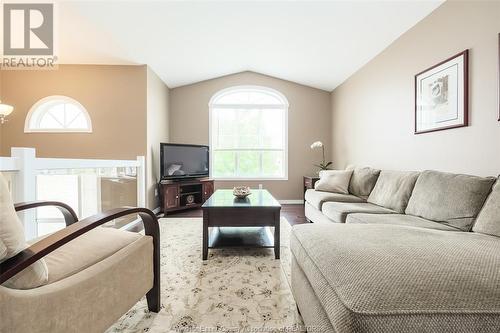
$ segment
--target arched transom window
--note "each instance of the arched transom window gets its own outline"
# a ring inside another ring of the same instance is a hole
[[[284,95],[277,91],[269,88],[256,86],[240,86],[222,90],[215,94],[209,103],[210,117],[211,176],[216,179],[287,179],[287,128],[288,102]]]
[[[77,101],[69,97],[63,96],[50,96],[40,100],[32,106],[27,116],[25,123],[25,132],[83,132],[88,133],[92,132],[92,126],[90,116],[84,107]]]

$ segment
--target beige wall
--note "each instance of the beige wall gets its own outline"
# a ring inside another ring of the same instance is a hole
[[[157,187],[157,183],[160,179],[160,160],[159,162],[160,153],[159,146],[160,142],[168,142],[169,136],[168,129],[169,131],[169,89],[159,77],[148,67],[147,70],[147,180],[147,195],[146,193],[148,208],[153,209],[159,207],[159,201],[158,194],[155,190]]]
[[[500,156],[497,152],[500,139],[500,125],[498,121],[497,83],[498,67],[498,34],[500,30],[500,1],[485,2],[477,1],[460,2],[448,1],[405,34],[332,93],[332,128],[333,156],[337,167],[343,167],[349,163],[396,169],[434,169],[483,175],[498,175],[500,168]],[[414,75],[427,68],[467,48],[470,48],[470,127],[419,135],[414,135]]]
[[[244,72],[237,74],[223,77],[173,89],[170,92],[170,142],[180,143],[209,144],[209,115],[208,104],[211,97],[217,92],[222,89],[238,85],[259,85],[276,89],[285,95],[289,102],[288,147],[289,158],[288,165],[289,181],[253,181],[236,182],[222,181],[216,182],[216,188],[230,188],[239,184],[247,184],[255,188],[260,183],[274,194],[277,199],[286,200],[294,200],[301,199],[303,195],[302,182],[302,176],[314,174],[315,168],[311,165],[320,161],[320,151],[312,151],[309,147],[313,141],[320,140],[326,143],[331,142],[330,115],[330,94],[327,92],[271,77],[251,72]]]
[[[36,147],[38,157],[122,159],[135,159],[137,155],[146,155],[146,66],[66,65],[60,65],[58,70],[22,71],[3,71],[0,80],[3,102],[14,106],[14,111],[9,117],[9,121],[2,128],[1,156],[10,156],[10,147]],[[65,95],[78,100],[88,111],[92,120],[93,134],[79,133],[23,133],[26,116],[32,105],[40,99],[51,95]]]

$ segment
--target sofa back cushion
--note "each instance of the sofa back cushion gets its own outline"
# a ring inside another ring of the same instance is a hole
[[[494,186],[492,191],[487,200],[484,206],[479,214],[475,223],[472,230],[479,233],[487,234],[500,237],[500,177]]]
[[[406,210],[406,214],[422,217],[431,220],[447,224],[465,231],[470,231],[473,224],[491,190],[496,178],[490,177],[485,178],[474,176],[454,174],[435,171],[424,171],[419,178],[416,184],[408,206]]]
[[[348,166],[347,170],[353,170],[349,186],[349,193],[362,198],[367,199],[374,187],[380,174],[380,170],[367,167],[360,167]]]
[[[371,203],[391,209],[399,213],[404,213],[416,181],[419,176],[419,172],[397,171],[392,171],[382,170],[380,174],[373,190],[369,196],[367,201]]]
[[[21,222],[16,214],[6,180],[0,172],[0,263],[12,257],[27,247],[25,240],[24,230]],[[45,284],[48,280],[48,270],[44,260],[39,260],[4,283],[4,286],[17,289],[28,289],[37,287]]]
[[[320,172],[320,178],[315,184],[315,190],[320,191],[336,193],[343,194],[349,194],[348,188],[352,173],[352,170],[324,170]]]

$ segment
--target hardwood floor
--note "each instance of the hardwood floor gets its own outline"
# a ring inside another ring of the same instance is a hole
[[[298,224],[307,223],[304,213],[304,205],[298,204],[283,204],[281,211],[281,216],[285,217],[290,224],[293,225]],[[181,211],[179,212],[169,213],[167,217],[177,218],[188,217],[202,217],[202,209],[193,209],[191,210]]]

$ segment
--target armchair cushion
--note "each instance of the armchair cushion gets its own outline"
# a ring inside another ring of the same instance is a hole
[[[77,273],[105,259],[141,238],[146,236],[137,233],[120,230],[112,228],[99,227],[84,234],[55,250],[45,257],[48,269],[48,284],[61,280]]]
[[[14,206],[8,187],[6,180],[0,172],[0,263],[14,256],[21,251],[28,247],[25,240],[25,236],[23,226],[15,211]],[[10,288],[19,289],[29,289],[38,287],[47,283],[48,279],[48,274],[47,267],[43,259],[29,266],[18,274],[7,281],[3,285]]]

